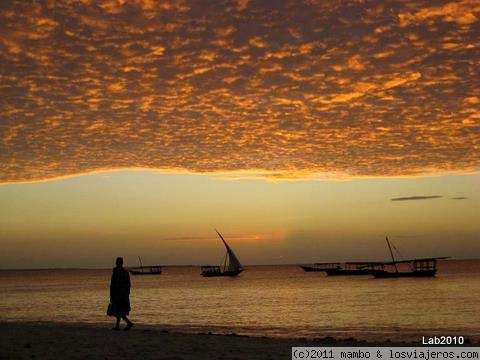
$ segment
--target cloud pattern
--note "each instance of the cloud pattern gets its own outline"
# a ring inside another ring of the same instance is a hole
[[[0,182],[34,181],[105,169],[148,168],[206,173],[243,172],[279,179],[312,176],[413,176],[443,172],[476,172],[480,166],[480,97],[479,76],[480,0],[434,1],[339,1],[335,0],[273,1],[193,1],[115,0],[13,1],[0,2]]]

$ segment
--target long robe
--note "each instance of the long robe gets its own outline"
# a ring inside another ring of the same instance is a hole
[[[122,267],[115,267],[112,273],[110,289],[110,301],[113,305],[114,312],[114,316],[119,317],[128,315],[131,309],[130,304],[129,297],[131,284],[130,283],[130,279],[128,271]]]

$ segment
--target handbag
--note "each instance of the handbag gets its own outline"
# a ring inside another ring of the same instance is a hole
[[[111,303],[110,302],[107,308],[107,315],[110,316],[114,316],[114,305]]]

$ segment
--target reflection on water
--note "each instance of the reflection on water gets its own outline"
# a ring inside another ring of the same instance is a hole
[[[354,277],[327,277],[320,273],[306,273],[296,266],[251,266],[237,278],[204,278],[199,275],[199,267],[167,267],[161,276],[132,276],[132,320],[143,324],[179,327],[187,331],[233,332],[254,335],[307,337],[354,337],[364,339],[417,339],[421,335],[448,334],[464,335],[472,339],[480,339],[479,311],[480,283],[480,261],[440,261],[438,277],[421,279],[372,279],[368,276]],[[110,270],[43,270],[39,271],[0,271],[0,320],[83,322],[112,322],[105,315],[109,294]]]

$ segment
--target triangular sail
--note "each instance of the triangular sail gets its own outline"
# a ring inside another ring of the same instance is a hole
[[[223,242],[225,246],[227,251],[228,261],[228,266],[227,271],[237,271],[242,269],[242,265],[241,264],[236,256],[233,251],[226,242],[222,235],[216,230],[217,233]]]

